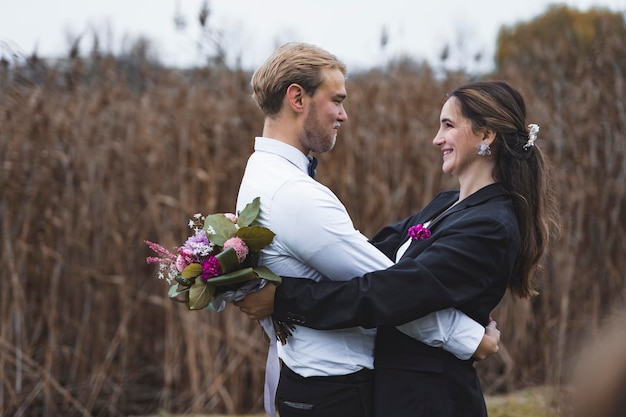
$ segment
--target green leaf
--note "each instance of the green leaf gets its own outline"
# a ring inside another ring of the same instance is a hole
[[[228,248],[215,256],[219,263],[223,274],[235,271],[241,268],[241,265],[238,260],[235,250],[232,248]]]
[[[180,287],[176,284],[172,284],[169,289],[168,294],[169,298],[177,302],[185,303],[188,301],[188,297],[186,296],[182,299],[177,298],[182,294],[189,292],[190,287],[186,287],[182,290],[177,289]]]
[[[248,227],[241,228],[237,231],[236,236],[244,240],[251,251],[257,252],[264,248],[271,243],[275,235],[270,229],[260,226],[252,226]]]
[[[214,286],[207,283],[200,279],[198,279],[190,288],[189,293],[189,297],[188,310],[198,310],[206,308],[213,299],[213,295],[215,290]]]
[[[219,246],[223,246],[224,242],[235,235],[237,231],[237,226],[222,213],[218,213],[207,216],[204,223],[204,229],[207,234],[208,239],[213,243]]]
[[[208,282],[212,285],[216,286],[220,286],[236,284],[259,278],[258,275],[254,272],[253,268],[243,268],[226,274],[221,275],[217,277],[210,278]]]
[[[247,204],[243,210],[238,214],[238,220],[237,224],[241,227],[245,227],[248,226],[254,222],[258,216],[260,211],[260,197],[256,197],[252,202]]]
[[[183,286],[187,287],[193,284],[195,277],[189,278],[184,278],[181,273],[174,278],[177,283]]]
[[[202,273],[203,268],[201,264],[195,263],[193,263],[184,268],[181,274],[184,278],[192,278],[196,277]]]
[[[257,274],[259,278],[269,280],[267,281],[273,282],[279,285],[282,281],[281,277],[273,273],[269,268],[262,266],[258,266],[254,268],[255,273]]]

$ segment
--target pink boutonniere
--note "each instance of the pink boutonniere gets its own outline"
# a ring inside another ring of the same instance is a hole
[[[408,235],[411,239],[416,240],[425,240],[431,237],[431,233],[429,229],[428,228],[423,226],[423,224],[418,224],[418,225],[410,227],[408,231]]]

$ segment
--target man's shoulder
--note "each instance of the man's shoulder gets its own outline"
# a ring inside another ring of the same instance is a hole
[[[343,209],[343,205],[332,191],[322,184],[312,179],[296,167],[282,166],[268,166],[264,163],[259,169],[251,168],[247,169],[242,179],[239,195],[240,198],[255,196],[261,197],[261,204],[266,210],[271,211],[278,206],[282,210],[287,210],[303,215],[322,207],[339,207]]]
[[[287,159],[278,154],[269,152],[264,152],[254,151],[249,157],[248,161],[248,165],[253,165],[266,162],[264,161],[271,161],[274,163],[271,165],[277,164],[281,164],[290,163]]]
[[[288,160],[276,154],[265,152],[254,152],[249,158],[246,167],[246,175],[260,176],[278,178],[284,178],[288,179],[294,177],[307,177],[306,173],[302,171],[295,165]]]

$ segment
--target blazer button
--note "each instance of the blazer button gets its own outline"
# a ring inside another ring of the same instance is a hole
[[[292,313],[287,313],[287,319],[293,323],[298,324],[304,324],[306,321],[304,316],[298,314]]]

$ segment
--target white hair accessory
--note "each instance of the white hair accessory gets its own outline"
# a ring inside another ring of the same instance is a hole
[[[537,136],[540,128],[539,125],[535,124],[529,124],[528,127],[529,128],[528,139],[527,143],[522,147],[526,151],[530,149],[532,146],[533,148],[536,140],[537,140]]]

